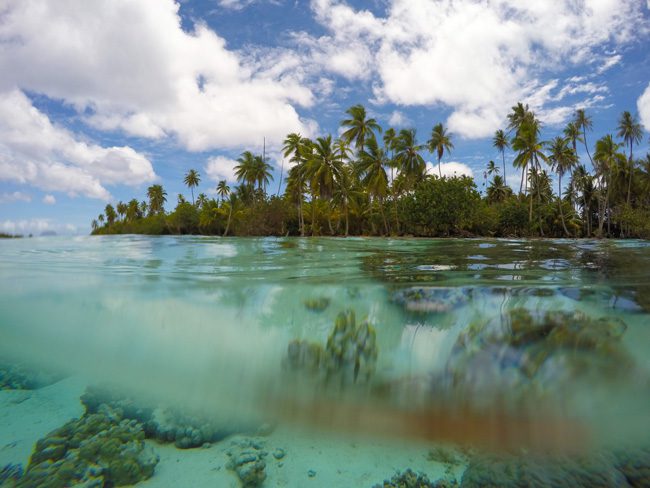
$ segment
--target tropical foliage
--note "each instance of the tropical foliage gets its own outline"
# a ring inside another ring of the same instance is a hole
[[[182,180],[191,192],[191,202],[179,193],[174,210],[166,211],[167,193],[159,183],[147,188],[146,200],[110,203],[92,222],[93,234],[129,233],[168,234],[336,236],[360,235],[395,236],[467,236],[650,237],[650,155],[635,159],[634,150],[644,138],[643,128],[631,112],[622,112],[615,133],[607,134],[590,146],[587,137],[592,128],[592,118],[582,109],[576,111],[573,118],[559,134],[549,140],[542,140],[542,123],[528,106],[519,102],[508,115],[506,128],[497,130],[492,139],[494,154],[487,155],[483,172],[485,193],[481,195],[471,177],[443,177],[441,160],[454,149],[454,137],[440,122],[434,126],[427,144],[419,143],[415,129],[389,127],[384,131],[360,104],[349,108],[341,124],[341,138],[325,135],[311,139],[294,132],[284,139],[282,153],[288,166],[283,193],[269,194],[266,189],[273,179],[272,166],[265,157],[244,150],[233,169],[237,182],[220,181],[209,192],[206,188],[194,199],[194,192],[201,184],[201,175],[191,168]],[[507,168],[508,160],[521,175],[517,192],[506,183],[514,173]],[[432,153],[438,170],[426,164],[425,153]]]

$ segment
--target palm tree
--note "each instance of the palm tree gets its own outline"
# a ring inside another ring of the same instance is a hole
[[[221,199],[221,203],[223,204],[224,200],[224,198],[228,196],[230,193],[230,188],[227,184],[226,180],[220,180],[217,186],[216,190]]]
[[[522,125],[526,122],[531,122],[535,119],[533,112],[530,111],[528,104],[524,105],[520,102],[511,108],[511,113],[507,117],[509,122],[507,127],[509,131],[515,131],[515,135],[518,133]]]
[[[539,178],[541,169],[540,160],[547,162],[547,156],[542,152],[543,144],[539,139],[539,123],[533,118],[526,118],[523,123],[519,128],[517,134],[512,142],[512,149],[518,152],[513,163],[516,167],[522,168],[522,173],[526,174],[527,169],[531,167],[531,179]],[[530,201],[529,206],[529,222],[532,222],[532,206],[533,190],[529,194]],[[542,199],[539,193],[540,184],[535,184],[538,191],[538,200]],[[543,233],[541,226],[541,215],[540,218],[540,231]]]
[[[110,204],[106,204],[105,209],[106,221],[108,225],[112,225],[115,221],[117,216],[114,207]],[[103,222],[103,215],[102,217],[99,222]]]
[[[387,159],[384,150],[380,148],[375,138],[367,141],[365,148],[361,151],[355,169],[372,198],[373,197],[378,201],[386,233],[389,233],[389,227],[385,215],[383,202],[388,192],[388,178],[384,167],[387,163]]]
[[[493,203],[498,203],[503,201],[508,198],[512,194],[512,190],[505,184],[505,180],[498,174],[494,176],[494,177],[490,185],[487,187],[486,194],[488,202]]]
[[[144,217],[147,213],[148,209],[148,205],[146,201],[141,201],[139,204],[139,211],[142,217],[143,216]]]
[[[604,205],[600,205],[599,220],[599,236],[602,236],[605,216],[607,213],[608,225],[608,234],[609,232],[610,220],[609,201],[611,185],[611,175],[618,164],[625,164],[625,155],[620,152],[621,144],[615,142],[610,133],[597,141],[594,160],[597,164],[597,174],[600,181],[601,191],[601,196],[600,200],[602,201],[602,190],[603,182],[606,186]]]
[[[416,129],[402,129],[399,134],[395,148],[396,152],[395,157],[395,162],[401,174],[404,177],[407,188],[411,188],[417,180],[423,179],[426,173],[426,164],[420,153],[425,146],[417,144]]]
[[[505,133],[502,129],[497,129],[493,138],[493,147],[497,148],[502,155],[503,169],[504,172],[503,177],[503,181],[506,186],[507,184],[506,172],[505,157],[505,149],[509,148],[510,144],[508,138]]]
[[[271,174],[272,166],[266,162],[262,156],[255,156],[253,163],[251,176],[256,184],[257,182],[258,189],[266,191],[266,186],[273,180],[272,172]]]
[[[398,140],[398,136],[394,128],[391,127],[384,132],[383,139],[385,150],[386,152],[390,151],[390,158],[388,163],[390,167],[391,171],[391,185],[393,184],[394,178],[393,169],[394,171],[394,156],[396,147]]]
[[[200,176],[198,172],[194,169],[190,169],[184,178],[184,182],[187,187],[191,189],[192,200],[192,204],[195,204],[194,200],[193,189],[199,185],[200,181]]]
[[[242,182],[252,187],[254,186],[257,177],[256,172],[256,155],[255,157],[251,151],[244,151],[237,160],[238,164],[234,168],[236,177],[238,182]]]
[[[494,174],[498,175],[500,170],[498,166],[496,166],[495,162],[491,160],[490,160],[487,166],[486,170],[488,175],[490,175]]]
[[[591,236],[591,205],[593,193],[593,179],[583,164],[578,164],[573,173],[571,179],[571,186],[580,192],[582,197],[582,207],[586,233],[587,236]]]
[[[97,219],[100,224],[103,224],[105,220],[104,214],[100,214]]]
[[[305,230],[303,210],[303,200],[306,189],[306,161],[301,161],[290,168],[286,182],[285,193],[285,198],[287,198],[293,202],[297,202],[298,210],[298,217],[301,238],[305,236]]]
[[[147,191],[147,196],[149,200],[149,214],[154,215],[158,214],[164,211],[164,203],[166,202],[166,198],[167,194],[161,185],[156,184],[149,187]]]
[[[358,151],[362,150],[369,139],[375,137],[374,131],[381,132],[381,128],[374,118],[366,119],[366,111],[363,105],[359,104],[349,108],[346,112],[351,118],[341,121],[341,126],[349,128],[340,136],[347,142],[350,143],[354,141],[355,146]]]
[[[122,221],[123,219],[124,221],[124,216],[126,215],[127,207],[127,205],[121,201],[117,203],[116,208],[117,213]]]
[[[439,175],[442,179],[441,166],[441,158],[445,152],[449,155],[454,146],[451,140],[452,134],[447,132],[442,123],[438,123],[433,128],[431,138],[428,142],[428,148],[431,153],[436,153],[438,158],[438,163]]]
[[[636,116],[634,116],[628,111],[624,111],[621,115],[619,119],[618,131],[617,136],[622,137],[625,143],[629,145],[628,171],[629,173],[626,203],[629,205],[630,201],[631,186],[634,168],[633,155],[633,145],[641,142],[643,135],[643,129]]]
[[[335,190],[332,196],[332,202],[343,210],[345,221],[345,230],[344,234],[347,238],[349,234],[349,222],[350,204],[353,199],[361,196],[361,192],[358,189],[358,183],[349,165],[344,165],[341,169]]]
[[[140,207],[139,203],[137,199],[133,198],[128,203],[126,207],[126,220],[131,222],[142,217],[140,211]]]
[[[91,223],[91,227],[93,231],[97,230],[99,226],[98,223],[99,222],[95,219],[93,219]]]
[[[208,201],[207,195],[204,193],[200,193],[197,197],[196,205],[200,208],[204,208]]]
[[[236,194],[230,192],[229,197],[229,211],[226,228],[225,229],[222,237],[226,237],[228,233],[231,221],[231,220],[233,209],[237,200]]]
[[[188,203],[187,202],[183,194],[179,193],[177,196],[177,203],[178,205],[182,205],[186,203]]]
[[[551,163],[553,169],[558,175],[558,202],[563,229],[568,238],[569,232],[566,226],[563,210],[562,199],[562,178],[565,173],[573,168],[577,163],[577,155],[569,145],[569,139],[561,136],[557,136],[548,144],[549,154],[548,158]]]
[[[589,151],[586,136],[586,131],[591,130],[592,126],[592,121],[591,117],[587,116],[584,109],[579,109],[575,111],[574,123],[578,129],[582,131],[582,141],[584,145],[593,168],[594,162]]]

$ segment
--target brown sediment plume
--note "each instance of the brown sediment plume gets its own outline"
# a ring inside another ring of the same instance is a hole
[[[364,435],[453,444],[496,451],[511,451],[519,449],[534,452],[571,453],[589,449],[591,437],[587,426],[579,421],[554,412],[537,409],[517,411],[499,407],[481,408],[445,404],[409,409],[374,401],[352,401],[345,399],[324,398],[304,400],[285,396],[282,401],[269,403],[270,408],[280,420],[306,427],[312,427],[337,433],[353,435]]]

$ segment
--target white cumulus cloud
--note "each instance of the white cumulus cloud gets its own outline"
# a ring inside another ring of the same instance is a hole
[[[156,176],[150,162],[146,157],[129,147],[104,147],[78,139],[73,133],[52,123],[48,117],[33,106],[28,97],[18,89],[7,92],[0,92],[0,179],[34,186],[47,191],[61,191],[73,196],[78,195],[108,200],[110,195],[104,184],[125,184],[134,186],[154,180]]]
[[[650,131],[650,82],[644,92],[637,101],[637,106],[640,117],[641,122],[644,126],[647,131]]]
[[[0,91],[16,87],[64,101],[77,109],[89,123],[102,130],[121,130],[130,135],[156,139],[172,135],[187,149],[194,151],[259,144],[264,135],[270,140],[280,139],[288,132],[297,131],[308,134],[309,123],[301,119],[294,106],[310,106],[314,96],[302,83],[292,64],[277,63],[264,65],[228,49],[225,40],[204,24],[198,22],[190,32],[182,30],[178,4],[172,0],[73,0],[6,0],[3,5],[0,39],[13,41],[0,43]],[[243,3],[230,0],[231,7]]]
[[[18,191],[10,192],[0,193],[0,203],[9,203],[21,201],[26,202],[31,202],[31,196],[23,192]]]
[[[439,176],[441,171],[443,177],[466,176],[473,178],[473,171],[467,164],[459,162],[442,162],[440,166],[440,173],[437,163],[427,162],[426,169],[427,173],[432,175]]]
[[[56,199],[53,195],[49,194],[48,194],[43,197],[42,202],[48,205],[53,205],[56,203]]]
[[[225,180],[229,182],[235,182],[236,178],[234,170],[234,167],[238,164],[237,161],[223,156],[217,156],[209,159],[205,166],[205,171],[209,179],[217,182],[221,180]]]

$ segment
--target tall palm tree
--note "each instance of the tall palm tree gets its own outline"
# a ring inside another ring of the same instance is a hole
[[[341,137],[349,143],[354,142],[357,151],[362,150],[368,140],[375,137],[374,131],[381,132],[381,128],[374,118],[366,119],[366,111],[363,105],[359,104],[349,108],[346,113],[351,117],[340,122],[342,127],[347,127]]]
[[[496,203],[504,201],[508,197],[512,194],[512,190],[505,184],[505,180],[498,174],[494,176],[494,177],[491,183],[487,188],[486,193],[487,200],[491,203]]]
[[[629,145],[628,172],[629,172],[626,202],[628,206],[630,202],[631,186],[634,168],[633,155],[633,145],[641,142],[643,135],[643,129],[636,116],[634,116],[628,111],[624,111],[621,115],[619,119],[618,131],[617,136],[622,137],[625,143]]]
[[[384,200],[388,192],[388,178],[384,166],[388,163],[384,150],[380,148],[375,138],[367,141],[365,148],[359,153],[359,159],[355,165],[355,169],[372,198],[373,197],[378,201],[386,233],[390,233],[384,210]]]
[[[257,176],[256,173],[256,157],[251,151],[244,151],[237,160],[238,164],[234,168],[235,174],[237,181],[253,187],[256,181]]]
[[[453,143],[451,142],[452,134],[447,132],[447,130],[442,123],[438,123],[433,128],[430,139],[428,142],[428,148],[431,153],[436,153],[438,158],[439,177],[442,178],[441,167],[441,159],[445,151],[448,155],[454,147]]]
[[[127,206],[124,202],[120,201],[116,204],[116,210],[121,220],[124,220],[127,210]]]
[[[105,220],[104,214],[100,214],[97,219],[100,224],[103,224]]]
[[[106,204],[104,212],[106,216],[106,221],[108,225],[112,225],[115,221],[117,216],[114,207],[110,204]],[[103,218],[99,220],[103,222]]]
[[[510,145],[508,138],[504,131],[501,128],[495,131],[493,139],[493,147],[497,148],[502,155],[503,169],[503,179],[504,185],[507,185],[506,171],[505,158],[505,151]]]
[[[539,177],[541,172],[540,160],[546,162],[547,158],[543,151],[543,142],[539,141],[539,123],[533,118],[531,119],[527,118],[519,128],[517,134],[512,142],[512,149],[518,152],[513,163],[516,167],[522,168],[523,174],[526,174],[527,169],[531,168],[531,178],[535,179]],[[532,222],[532,212],[533,190],[529,191],[529,222]],[[540,184],[535,184],[538,191],[538,200],[542,199],[539,193]],[[540,218],[540,231],[543,232],[541,226],[541,215]]]
[[[193,189],[199,185],[200,181],[200,176],[198,172],[194,169],[190,169],[184,178],[184,182],[187,187],[191,189],[192,200],[192,204],[195,204],[193,192]]]
[[[615,142],[611,134],[608,134],[597,141],[594,159],[596,163],[597,175],[600,181],[601,191],[601,196],[600,200],[602,201],[602,186],[606,185],[604,204],[600,205],[598,234],[602,237],[605,217],[607,215],[608,225],[608,231],[610,224],[610,218],[609,201],[611,185],[611,176],[617,165],[625,164],[625,155],[620,152],[621,144]]]
[[[93,231],[95,231],[99,228],[98,221],[95,219],[93,219],[91,223],[91,227]]]
[[[344,234],[347,238],[349,234],[349,223],[350,205],[353,199],[360,197],[362,193],[358,187],[358,182],[349,165],[344,165],[341,170],[332,198],[333,203],[338,206],[343,210],[345,221],[345,227]]]
[[[237,198],[235,193],[230,193],[229,196],[229,211],[228,215],[227,224],[222,237],[226,237],[228,233],[230,227],[233,209],[237,201]]]
[[[149,215],[155,215],[163,212],[167,194],[161,185],[157,184],[150,186],[147,190],[147,196],[149,200]]]
[[[200,208],[203,208],[207,205],[208,201],[207,195],[204,193],[200,193],[197,197],[196,205]]]
[[[384,132],[383,139],[386,154],[390,150],[390,156],[388,164],[390,168],[391,172],[391,177],[390,181],[392,186],[394,179],[394,156],[396,147],[398,140],[398,136],[394,128],[391,127]]]
[[[133,198],[128,202],[125,214],[126,214],[126,220],[131,222],[138,219],[142,217],[142,215],[140,211],[140,207],[139,203],[137,199]]]
[[[549,154],[548,158],[551,163],[553,169],[558,175],[558,202],[563,229],[567,237],[570,235],[565,222],[561,194],[562,196],[562,178],[565,173],[573,168],[577,163],[577,156],[573,149],[569,145],[569,139],[561,136],[556,136],[548,145]]]
[[[589,148],[587,143],[586,134],[587,130],[591,130],[593,125],[591,117],[587,115],[584,109],[579,109],[575,111],[574,122],[578,129],[582,131],[582,141],[584,145],[593,168],[594,162],[590,153]]]
[[[525,105],[520,102],[511,108],[511,112],[507,115],[508,121],[508,127],[507,127],[510,132],[514,130],[516,135],[519,131],[522,125],[526,122],[532,122],[534,119],[534,114],[529,110],[529,106],[527,104]]]
[[[426,146],[417,144],[416,129],[402,129],[399,134],[396,144],[395,164],[404,178],[407,188],[411,188],[417,180],[423,179],[426,173],[426,164],[420,153]]]
[[[488,176],[490,176],[493,174],[498,175],[500,170],[498,166],[496,166],[495,162],[491,160],[488,163],[486,170]]]
[[[225,197],[227,197],[230,193],[230,188],[227,183],[226,180],[220,180],[216,188],[217,193],[221,199],[221,203],[223,204]]]
[[[591,236],[591,205],[593,193],[593,179],[583,164],[578,164],[573,173],[571,179],[571,186],[581,193],[582,201],[583,219],[585,226],[586,236]]]
[[[272,166],[261,156],[255,156],[253,163],[251,176],[256,183],[257,183],[258,189],[266,191],[266,186],[274,179],[271,172]]]

